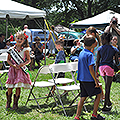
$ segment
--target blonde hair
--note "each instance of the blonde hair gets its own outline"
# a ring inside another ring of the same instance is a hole
[[[21,30],[17,32],[15,36],[17,39],[18,34],[19,35],[23,36],[24,40],[24,41],[22,45],[24,47],[29,47],[29,44],[27,39],[25,39],[25,35],[23,31],[22,32]]]

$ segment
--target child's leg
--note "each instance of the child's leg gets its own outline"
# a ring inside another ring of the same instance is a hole
[[[18,101],[20,96],[21,88],[16,88],[16,94],[14,94],[14,98],[13,109],[18,109]]]
[[[105,97],[102,87],[102,84],[98,84],[100,85],[101,93],[101,98],[102,100],[106,98]]]
[[[12,89],[14,88],[8,88],[8,94],[9,96],[12,92]]]
[[[20,95],[21,91],[21,88],[16,88],[16,97]]]
[[[12,89],[14,88],[8,88],[8,91],[6,93],[7,100],[6,107],[7,109],[10,108],[10,105],[12,101],[11,96],[12,98]]]
[[[81,114],[82,109],[84,102],[87,97],[81,97],[80,102],[79,100],[77,110],[76,117],[78,117],[78,119]]]
[[[107,86],[106,91],[107,89],[106,97],[106,101],[107,105],[110,105],[111,104],[110,97],[110,91],[112,83],[113,77],[107,76],[106,75],[107,80],[106,78],[106,85],[107,83],[106,88]]]
[[[97,94],[94,102],[94,107],[93,114],[96,115],[97,115],[97,112],[100,100],[101,93],[99,94]]]
[[[110,90],[112,82],[113,77],[107,76],[105,78],[104,76],[105,86],[105,96],[104,107],[103,108],[107,107],[106,106],[106,105],[110,105],[111,104],[110,99]]]

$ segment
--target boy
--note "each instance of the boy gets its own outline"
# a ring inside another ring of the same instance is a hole
[[[64,63],[66,63],[65,54],[63,50],[64,44],[64,40],[63,39],[59,39],[55,41],[55,46],[58,51],[58,52],[55,59],[55,64]],[[57,77],[58,78],[64,78],[65,77],[65,73],[61,72],[60,72]],[[52,92],[54,94],[55,87],[54,85]],[[66,92],[65,90],[63,94],[67,93]],[[57,74],[55,72],[55,78]],[[67,84],[63,84],[64,86]],[[48,94],[45,95],[48,96]]]
[[[93,69],[93,67],[95,63],[94,61],[93,52],[92,54],[91,49],[95,47],[95,42],[96,42],[95,38],[91,35],[84,37],[84,43],[85,49],[81,51],[81,52],[78,59],[78,70],[77,81],[78,79],[80,83],[81,97],[80,101],[78,102],[78,106],[76,115],[74,120],[80,120],[80,117],[79,119],[81,112],[82,108],[85,100],[89,95],[90,97],[96,95],[96,98],[94,102],[94,108],[93,113],[91,119],[94,120],[102,120],[106,119],[104,118],[98,114],[97,113],[99,102],[100,102],[101,90],[99,86],[98,82],[95,77],[94,67]]]

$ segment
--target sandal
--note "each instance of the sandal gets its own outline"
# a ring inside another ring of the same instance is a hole
[[[92,115],[91,120],[105,120],[105,117],[102,117],[99,113],[97,116],[93,114]]]

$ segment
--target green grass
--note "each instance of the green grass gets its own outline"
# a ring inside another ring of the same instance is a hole
[[[38,101],[40,105],[41,109],[38,109],[37,105],[35,101],[29,101],[26,107],[25,104],[30,90],[25,89],[21,89],[21,94],[19,102],[19,109],[15,111],[16,110],[12,110],[8,111],[5,109],[6,100],[6,96],[5,94],[7,90],[5,87],[5,82],[6,80],[4,75],[1,79],[2,83],[4,83],[4,90],[0,90],[0,119],[3,120],[73,120],[76,113],[77,107],[78,106],[75,106],[71,108],[67,108],[66,111],[68,115],[68,117],[64,116],[63,110],[62,109],[58,109],[58,107],[55,107],[52,111],[51,108],[54,104],[54,100],[53,98],[49,98],[48,102],[46,104],[45,99],[38,100]],[[116,82],[114,82],[112,83],[111,94],[111,100],[113,104],[112,111],[107,114],[103,114],[101,110],[102,106],[102,104],[100,103],[98,111],[101,115],[106,117],[106,120],[120,120],[120,83]],[[93,103],[88,103],[90,104],[86,104],[86,105],[88,112],[87,114],[84,110],[83,108],[82,114],[85,119],[90,120],[93,108]],[[48,93],[48,89],[46,88],[34,88],[34,92],[36,96],[41,97],[39,96],[43,96]],[[49,78],[53,78],[49,75],[44,75],[46,76],[41,75],[40,74],[38,79],[42,80],[46,80]],[[68,97],[67,95],[67,98],[63,98],[65,104],[73,98],[71,98],[72,94],[70,92]],[[33,70],[35,71],[30,71],[32,75],[31,80],[33,81],[37,72],[37,69]],[[46,63],[49,64],[51,64],[55,61],[53,60],[47,59]],[[103,90],[104,88],[104,81],[100,77],[102,84],[103,82]],[[65,75],[69,77],[69,73]],[[13,93],[15,93],[15,89],[13,89]],[[68,59],[67,60],[68,62]],[[77,94],[77,91],[76,92]],[[11,105],[12,107],[12,104]]]

